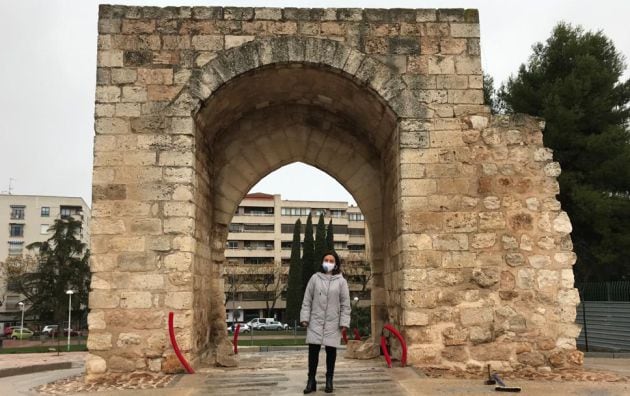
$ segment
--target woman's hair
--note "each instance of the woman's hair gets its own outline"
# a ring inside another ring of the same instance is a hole
[[[324,254],[321,258],[320,262],[323,263],[324,259],[327,255],[331,255],[334,257],[335,261],[335,266],[332,272],[333,276],[334,275],[341,273],[340,267],[341,265],[341,261],[337,253],[333,250],[332,251],[328,251],[324,253]],[[325,272],[323,268],[321,268],[320,272]]]

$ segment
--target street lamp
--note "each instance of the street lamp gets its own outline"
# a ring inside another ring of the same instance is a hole
[[[20,341],[21,339],[22,341],[24,332],[23,331],[24,313],[24,304],[21,300],[18,304],[20,306],[21,312],[21,318],[20,337]]]
[[[359,323],[358,316],[358,312],[356,312],[356,308],[358,307],[358,303],[359,299],[356,295],[353,300],[355,305],[355,310],[356,326],[357,330],[359,328],[358,321]]]
[[[67,290],[66,293],[69,297],[68,319],[68,327],[67,348],[68,353],[70,351],[70,347],[71,327],[71,299],[74,292],[73,290]]]

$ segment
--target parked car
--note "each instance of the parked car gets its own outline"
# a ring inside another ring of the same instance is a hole
[[[284,330],[288,328],[288,325],[277,321],[273,321],[265,324],[261,324],[258,328],[260,330],[278,330],[276,331]]]
[[[67,328],[65,328],[64,331],[64,336],[67,336],[68,334],[68,332],[70,332],[70,336],[78,336],[80,335],[79,331]]]
[[[26,328],[16,328],[18,329],[14,329],[11,335],[11,338],[15,340],[18,339],[27,339],[32,337],[34,333],[30,330]]]
[[[255,330],[259,330],[263,324],[264,325],[269,324],[273,322],[275,320],[272,318],[254,318],[247,323],[249,326]]]
[[[45,335],[51,336],[56,333],[57,333],[58,325],[46,325],[42,330],[42,334]]]
[[[241,323],[240,326],[239,333],[247,333],[251,331],[251,330],[250,326],[244,323]],[[234,325],[230,325],[229,327],[228,325],[228,332],[233,334],[235,326]]]

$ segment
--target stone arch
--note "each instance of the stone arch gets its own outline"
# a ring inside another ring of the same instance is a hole
[[[265,175],[285,164],[300,161],[316,166],[333,176],[354,195],[366,217],[370,230],[370,260],[374,274],[373,295],[379,296],[373,306],[373,328],[378,329],[389,319],[385,289],[386,258],[384,252],[397,233],[394,215],[386,216],[383,205],[385,185],[389,184],[392,194],[397,165],[390,160],[397,138],[396,133],[399,115],[393,109],[403,110],[399,97],[405,87],[399,75],[381,62],[331,40],[290,38],[258,40],[224,52],[193,74],[188,85],[189,92],[180,93],[179,98],[195,95],[202,102],[195,106],[196,139],[198,147],[197,164],[203,164],[203,173],[211,174],[205,198],[210,203],[206,209],[212,224],[199,224],[198,228],[210,226],[208,257],[200,260],[213,268],[213,274],[221,271],[228,225],[237,205],[251,187]],[[215,309],[214,327],[196,314],[195,323],[214,329],[208,336],[196,331],[198,348],[205,349],[204,340],[221,339],[224,309]],[[222,285],[208,281],[216,290],[210,291],[215,297],[222,294]],[[176,108],[181,101],[175,100],[172,105]],[[205,185],[203,176],[198,185]]]

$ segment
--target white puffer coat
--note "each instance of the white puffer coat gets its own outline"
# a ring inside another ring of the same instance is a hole
[[[349,327],[351,310],[348,285],[346,281],[341,274],[329,275],[317,271],[310,279],[306,288],[300,315],[300,322],[308,322],[306,344],[317,344],[334,347],[340,347],[341,331],[340,326]]]

